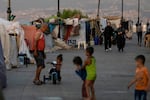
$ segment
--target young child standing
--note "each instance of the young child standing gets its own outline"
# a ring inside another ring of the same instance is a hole
[[[96,78],[97,74],[96,76],[96,60],[94,56],[93,57],[94,49],[93,47],[88,47],[86,50],[86,55],[87,57],[84,63],[83,68],[87,69],[86,70],[87,75],[86,76],[85,84],[87,96],[87,100],[96,100],[95,93],[94,85]]]
[[[83,62],[81,58],[82,57],[76,56],[75,58],[74,56],[73,62],[75,66],[76,64],[77,69],[76,67],[76,71],[75,71],[78,76],[83,80],[82,89],[82,96],[83,100],[87,97],[85,86],[86,72],[85,68],[84,70],[83,68],[82,64],[83,66]]]
[[[58,80],[60,83],[61,79],[61,69],[63,61],[63,56],[64,55],[60,54],[56,57],[56,63],[55,67],[57,68],[53,68],[50,70],[50,74],[53,72],[57,72],[58,76]]]
[[[63,59],[63,55],[61,54],[59,54],[56,59],[57,65],[56,63],[56,68],[58,76],[58,80],[61,81],[61,70]]]
[[[145,56],[141,55],[140,55],[135,58],[136,64],[136,74],[134,80],[133,78],[133,82],[132,80],[128,86],[128,88],[129,90],[131,86],[135,84],[135,100],[147,100],[147,92],[149,88],[149,79],[150,81],[149,77],[149,73],[148,70],[145,66],[144,63],[145,65]]]

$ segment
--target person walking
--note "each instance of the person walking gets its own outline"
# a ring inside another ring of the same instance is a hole
[[[111,41],[111,37],[114,31],[114,29],[112,27],[110,22],[108,22],[106,28],[105,26],[104,35],[104,40],[105,46],[105,50],[107,53],[110,49],[110,52],[112,50],[111,45],[112,47]]]
[[[40,75],[43,68],[45,68],[45,61],[44,63],[45,55],[44,51],[45,47],[45,42],[44,33],[47,29],[48,28],[47,24],[42,24],[40,28],[40,30],[39,28],[36,34],[35,33],[34,48],[34,56],[37,66],[35,77],[33,83],[36,85],[42,85],[42,81],[40,81]]]
[[[150,83],[149,71],[147,67],[145,65],[145,61],[146,59],[144,55],[140,55],[135,58],[136,66],[136,71],[135,78],[129,83],[128,88],[129,90],[131,86],[135,85],[135,100],[147,100],[147,94],[149,90],[149,81]]]
[[[117,45],[119,53],[121,50],[123,52],[124,51],[125,43],[125,30],[122,26],[121,23],[119,27],[117,30]]]
[[[147,25],[147,33],[150,33],[150,24],[148,20]]]
[[[142,24],[141,23],[137,23],[136,26],[137,35],[138,39],[138,45],[141,46],[142,44],[142,37],[143,33],[142,35],[143,28],[142,30]]]

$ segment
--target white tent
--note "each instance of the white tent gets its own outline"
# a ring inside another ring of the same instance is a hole
[[[3,52],[1,43],[1,39],[0,42],[0,89],[3,88],[5,88],[7,84],[6,73],[6,67],[4,61]]]
[[[18,53],[21,54],[27,54],[27,56],[29,59],[33,59],[30,54],[27,46],[24,39],[24,31],[21,27],[19,23],[20,22],[10,22],[6,20],[0,18],[0,38],[1,40],[4,53],[5,60],[6,64],[6,68],[9,69],[11,69],[12,66],[16,66],[17,68],[17,59]],[[17,35],[17,41],[16,42],[16,37],[14,36],[10,36],[9,34],[11,33],[12,35],[12,33]]]

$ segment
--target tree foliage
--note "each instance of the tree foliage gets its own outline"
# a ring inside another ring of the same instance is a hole
[[[78,15],[82,18],[88,18],[88,16],[84,14],[83,13],[82,11],[75,9],[74,10],[70,9],[65,9],[61,12],[60,13],[60,19],[64,20],[62,19],[72,18],[76,16],[77,15]],[[58,19],[57,15],[53,15],[47,18],[45,18],[45,22],[49,22],[49,19],[54,19],[52,18],[57,19]]]
[[[79,10],[75,9],[73,10],[69,9],[65,9],[60,13],[60,17],[64,19],[69,18],[71,18],[77,15],[80,15],[82,19],[83,18],[87,18],[87,16],[83,14],[83,12]]]

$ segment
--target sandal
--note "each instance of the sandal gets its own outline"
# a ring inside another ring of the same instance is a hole
[[[36,85],[42,85],[43,82],[39,80],[35,80],[32,82]]]

